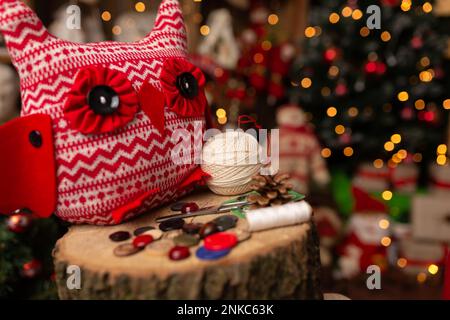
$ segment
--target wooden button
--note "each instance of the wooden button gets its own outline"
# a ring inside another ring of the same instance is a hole
[[[204,247],[200,247],[196,252],[196,256],[200,259],[205,260],[216,260],[226,256],[227,255],[228,255],[231,250],[213,251],[209,250]]]
[[[210,222],[203,225],[199,232],[200,237],[203,238],[215,233],[218,232],[217,227],[215,223]]]
[[[163,236],[164,239],[174,240],[173,239],[183,233],[182,232],[181,230],[172,230],[174,231],[165,232]]]
[[[174,246],[169,252],[169,258],[172,260],[176,261],[185,259],[189,257],[190,256],[190,252],[188,247],[180,246]]]
[[[220,251],[233,248],[237,243],[237,239],[236,235],[232,233],[220,232],[221,233],[216,233],[205,238],[204,241],[204,247],[209,250],[216,251]]]
[[[143,227],[142,227],[135,229],[133,233],[135,235],[133,236],[138,236],[142,234],[143,234],[148,231],[156,229],[152,226],[145,226]]]
[[[125,231],[118,231],[113,233],[109,235],[110,240],[111,240],[115,242],[119,242],[124,241],[130,239],[131,235],[129,232]]]
[[[167,220],[163,222],[159,225],[160,230],[164,231],[164,232],[168,231],[181,229],[185,223],[183,219],[179,218],[175,218],[173,219]]]
[[[200,230],[203,225],[204,224],[198,223],[187,223],[189,224],[185,224],[182,229],[187,234],[193,235],[198,234]]]
[[[153,256],[166,256],[168,253],[173,247],[173,240],[164,239],[159,241],[155,241],[147,245],[146,249],[145,249],[147,253]]]
[[[199,242],[199,238],[195,236],[186,234],[180,234],[173,239],[173,242],[178,246],[182,246],[191,247],[196,246]]]
[[[138,248],[143,248],[154,240],[152,236],[147,234],[143,235],[140,235],[133,239],[133,245]]]
[[[115,256],[122,257],[129,256],[135,254],[141,250],[142,249],[135,247],[133,244],[129,243],[125,243],[127,244],[122,244],[116,247],[113,252]]]
[[[217,226],[218,231],[221,232],[228,230],[235,227],[237,223],[238,219],[239,218],[233,215],[223,215],[225,216],[221,216],[213,220],[213,221]]]

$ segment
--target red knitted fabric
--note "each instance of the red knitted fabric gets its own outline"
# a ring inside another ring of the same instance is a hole
[[[198,166],[194,164],[177,164],[172,161],[171,154],[178,142],[171,140],[172,132],[180,127],[200,142],[205,126],[204,117],[198,110],[204,110],[206,102],[201,87],[198,101],[187,103],[172,94],[170,98],[164,99],[164,84],[159,80],[166,61],[176,59],[183,61],[183,70],[198,71],[186,61],[187,53],[186,33],[179,3],[175,0],[164,0],[161,4],[154,28],[143,40],[133,43],[104,42],[100,43],[80,44],[62,40],[50,35],[34,12],[19,0],[0,0],[0,30],[3,34],[14,65],[18,71],[21,79],[22,115],[45,114],[51,116],[53,129],[56,166],[57,201],[55,212],[62,219],[75,223],[88,223],[101,225],[114,224],[142,213],[154,207],[173,200],[190,190],[185,181],[192,181],[192,176],[199,177]],[[82,86],[89,85],[90,81],[85,81],[90,72],[98,76],[95,84],[119,83],[118,95],[123,98],[117,117],[107,116],[102,118],[88,110],[81,94],[87,92]],[[153,112],[152,101],[166,101],[165,105]],[[183,105],[167,105],[172,101],[183,101]],[[196,106],[192,113],[187,112],[190,105]],[[75,100],[67,102],[70,95]],[[165,69],[165,79],[169,78]],[[106,69],[111,71],[103,74]]]

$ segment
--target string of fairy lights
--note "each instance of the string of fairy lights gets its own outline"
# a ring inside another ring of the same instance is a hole
[[[382,168],[386,165],[390,168],[394,168],[408,158],[409,154],[407,149],[397,149],[403,139],[400,133],[393,133],[388,141],[385,142],[383,147],[385,151],[392,153],[390,159],[386,162],[382,159],[374,159],[373,166],[378,169]],[[422,56],[417,65],[419,71],[416,78],[410,79],[412,84],[417,83],[417,81],[426,82],[432,82],[435,76],[435,71],[430,67],[431,63],[429,56]],[[361,19],[363,15],[361,10],[345,6],[340,13],[334,12],[330,13],[328,18],[329,23],[335,24],[345,18],[350,18],[356,20]],[[436,163],[441,166],[448,164],[449,160],[447,155],[449,151],[447,145],[441,144],[436,147]],[[386,68],[385,65],[377,65],[378,56],[373,52],[368,55],[368,62],[365,67],[366,72],[371,73],[380,72],[379,68]],[[427,280],[428,274],[432,276],[438,274],[439,268],[436,264],[432,263],[427,266],[426,272],[419,272],[416,277],[418,283],[422,283]],[[322,33],[322,29],[318,26],[307,26],[304,31],[305,38],[319,37]],[[312,79],[308,77],[304,77],[298,84],[293,83],[294,87],[299,85],[304,89],[309,89],[312,85]],[[329,106],[326,110],[327,117],[332,118],[336,117],[340,111],[336,106]],[[410,100],[410,94],[406,91],[399,91],[396,97],[400,102],[406,102]],[[340,73],[339,67],[335,65],[331,65],[328,71],[329,78],[336,78]],[[417,111],[425,111],[427,103],[422,99],[418,99],[414,102],[414,106]],[[348,129],[343,125],[339,124],[334,127],[335,135],[344,135]],[[412,4],[410,0],[403,0],[401,3],[401,10],[406,12],[412,9]],[[386,30],[380,33],[380,40],[384,42],[389,42],[392,37],[390,32]],[[385,190],[381,194],[382,199],[386,201],[392,200],[394,196],[393,192],[389,190]],[[427,14],[432,12],[433,8],[432,3],[426,2],[420,7],[422,11]],[[325,53],[325,58],[332,62],[337,53],[334,49],[328,49]],[[408,267],[408,260],[403,257],[397,258],[397,265],[400,269]],[[389,247],[392,243],[392,239],[388,236],[380,238],[380,244],[385,247]],[[386,219],[381,219],[378,224],[379,228],[387,230],[390,226],[390,221]],[[359,30],[360,37],[369,37],[371,30],[365,26]],[[344,147],[343,154],[347,157],[352,157],[355,153],[352,147]],[[358,108],[352,107],[346,111],[350,117],[354,117],[358,116],[359,112]],[[329,148],[323,148],[321,154],[323,158],[330,158],[333,151]],[[411,158],[414,162],[419,163],[422,161],[423,157],[421,153],[414,153]],[[325,97],[331,95],[331,89],[327,87],[321,88],[321,94]],[[450,99],[445,99],[442,105],[443,109],[450,110]],[[422,113],[426,120],[433,121],[434,113]],[[384,107],[384,111],[392,111],[392,105],[387,103]],[[380,70],[383,73],[387,70]]]
[[[388,152],[393,152],[391,158],[386,163],[381,159],[374,160],[373,164],[375,168],[381,168],[385,165],[393,169],[403,161],[408,158],[408,152],[404,149],[396,150],[397,145],[401,142],[402,138],[399,133],[394,133],[389,141],[384,144],[384,150]],[[417,65],[419,72],[417,76],[410,79],[410,83],[414,85],[417,81],[426,82],[431,82],[435,76],[435,71],[430,67],[431,63],[429,56],[422,56]],[[353,9],[348,6],[344,6],[340,13],[336,12],[329,13],[328,22],[335,25],[345,18],[350,18],[357,21],[363,17],[363,12],[359,9]],[[378,56],[374,51],[368,54],[368,62],[365,67],[366,73],[379,73],[383,74],[386,70],[386,65],[377,62]],[[414,103],[415,109],[423,112],[418,115],[423,120],[430,121],[434,120],[434,113],[431,111],[424,111],[426,108],[426,102],[422,99],[417,99]],[[449,159],[447,156],[448,149],[446,145],[442,144],[436,147],[436,164],[443,166],[449,163]],[[322,29],[318,26],[307,26],[304,31],[305,38],[319,37],[322,33]],[[294,86],[300,85],[304,89],[309,89],[312,85],[312,79],[307,76],[300,80],[299,84],[293,83]],[[328,76],[332,79],[338,77],[340,72],[339,67],[335,65],[331,65],[328,71]],[[406,102],[410,100],[410,94],[406,91],[399,91],[396,98],[401,102]],[[326,115],[331,118],[338,116],[339,111],[335,106],[331,106],[326,109]],[[337,54],[336,49],[332,48],[325,51],[325,58],[330,61],[333,61]],[[402,11],[406,12],[412,9],[412,4],[411,0],[402,0],[400,7]],[[433,12],[433,7],[430,2],[426,2],[418,9],[427,14]],[[389,42],[392,37],[389,31],[385,30],[380,33],[380,40],[384,42]],[[343,135],[348,131],[343,124],[337,124],[334,131],[338,135]],[[368,37],[371,31],[368,27],[364,26],[359,31],[360,37]],[[345,147],[342,152],[347,157],[352,157],[355,153],[352,147]],[[323,148],[321,153],[323,158],[330,158],[332,154],[331,148]],[[359,112],[357,108],[352,107],[347,110],[349,117],[357,117]],[[321,92],[322,96],[327,97],[332,93],[330,87],[322,87]],[[417,163],[421,163],[423,156],[419,153],[412,154],[412,160]],[[450,110],[450,99],[444,99],[442,106],[445,110]],[[387,104],[382,108],[387,112],[392,109],[392,105]]]
[[[146,6],[144,2],[139,1],[135,3],[134,8],[136,12],[141,13],[145,12],[146,10]],[[112,21],[112,15],[110,11],[106,10],[101,13],[101,18],[104,22],[108,22]],[[116,36],[122,34],[122,26],[118,25],[113,25],[111,29],[112,34]]]

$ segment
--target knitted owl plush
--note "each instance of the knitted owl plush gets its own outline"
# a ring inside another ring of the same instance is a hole
[[[69,222],[103,225],[116,224],[184,195],[206,176],[192,159],[196,153],[193,140],[201,143],[205,128],[205,112],[207,103],[203,89],[205,82],[202,72],[187,60],[186,32],[179,3],[175,0],[162,0],[153,30],[143,39],[133,43],[107,42],[80,44],[59,39],[49,33],[34,12],[19,0],[0,0],[0,30],[3,34],[13,63],[21,79],[22,112],[20,117],[0,127],[0,212],[7,214],[16,210],[26,208],[39,217],[49,217],[52,213]]]

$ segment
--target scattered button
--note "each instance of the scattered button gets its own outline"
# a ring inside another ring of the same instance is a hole
[[[182,229],[187,234],[193,235],[198,234],[203,225],[204,224],[198,223],[188,223],[184,225]]]
[[[204,247],[209,250],[216,251],[220,251],[233,248],[237,243],[238,241],[236,235],[232,233],[220,232],[221,233],[216,233],[205,238],[204,241]]]
[[[178,202],[174,204],[173,204],[170,209],[173,211],[181,211],[182,207],[188,202]]]
[[[199,87],[198,82],[194,75],[188,72],[186,72],[179,75],[176,80],[176,85],[182,96],[188,99],[193,99],[198,96],[199,91]]]
[[[133,236],[138,236],[145,233],[146,232],[152,230],[156,229],[155,228],[151,226],[145,226],[143,227],[142,227],[135,229],[133,233],[135,235]]]
[[[168,253],[173,247],[173,240],[164,239],[159,241],[155,241],[146,246],[146,252],[153,256],[166,256]]]
[[[235,227],[238,221],[238,217],[237,217],[233,215],[223,215],[225,216],[221,216],[213,220],[213,221],[217,226],[218,231],[221,232],[228,230]]]
[[[133,244],[129,243],[125,243],[127,244],[122,244],[116,247],[113,252],[115,256],[122,257],[129,256],[135,254],[141,250],[142,249],[135,247]]]
[[[203,238],[215,233],[218,232],[217,227],[215,223],[210,222],[203,225],[199,232],[200,237]]]
[[[199,238],[195,236],[186,234],[181,234],[172,239],[176,246],[182,246],[191,247],[196,246],[199,242]]]
[[[175,218],[173,219],[167,220],[163,222],[159,225],[160,230],[165,231],[177,230],[182,228],[184,224],[185,223],[183,219],[179,218]]]
[[[150,235],[152,236],[154,241],[161,239],[164,233],[161,230],[157,229],[152,229],[154,230],[149,230],[143,233],[142,235]]]
[[[168,239],[173,240],[173,239],[183,233],[182,232],[181,230],[173,230],[171,231],[165,232],[163,236],[164,239]]]
[[[154,240],[152,236],[147,234],[148,235],[140,235],[133,239],[133,245],[138,248],[143,248]]]
[[[101,115],[110,115],[114,113],[118,110],[120,104],[120,100],[119,96],[116,91],[112,88],[104,85],[100,85],[93,88],[88,94],[87,98],[87,102],[92,111],[96,114]]]
[[[190,256],[190,252],[188,247],[180,246],[174,246],[169,252],[169,258],[172,260],[176,261],[185,259],[189,257]]]
[[[231,250],[213,251],[209,250],[202,246],[196,251],[196,255],[199,259],[206,260],[216,260],[226,256],[227,255],[228,255]]]
[[[124,241],[130,239],[131,235],[129,232],[125,231],[118,231],[113,233],[109,236],[110,240],[111,240],[115,242],[119,242]]]
[[[188,213],[194,212],[199,210],[199,206],[195,203],[193,202],[189,202],[191,203],[187,203],[182,206],[181,211],[183,214]]]

